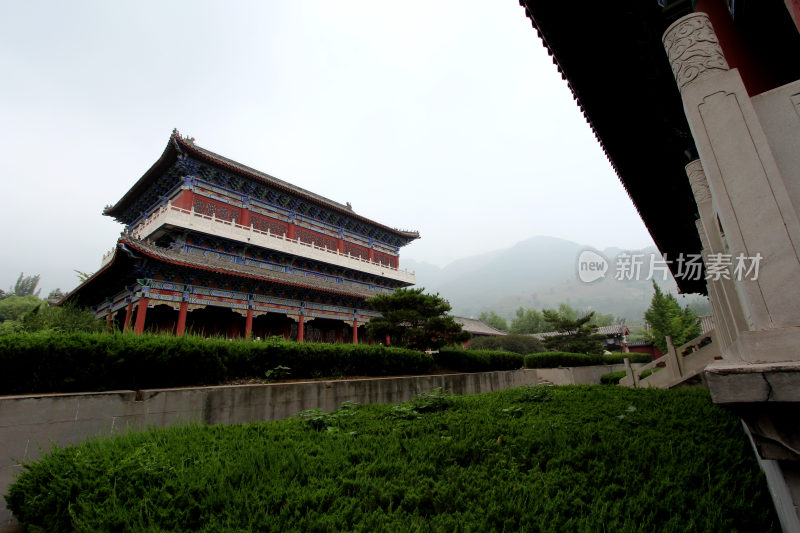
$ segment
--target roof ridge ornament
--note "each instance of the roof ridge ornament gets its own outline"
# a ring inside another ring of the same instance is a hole
[[[682,17],[667,28],[663,35],[663,42],[676,82],[681,90],[693,83],[708,77],[720,71],[726,71],[730,70],[708,16],[704,13],[698,12]]]
[[[177,139],[179,139],[189,144],[194,145],[195,143],[195,138],[193,137],[186,136],[182,136],[177,128],[173,128],[172,132],[172,136]]]

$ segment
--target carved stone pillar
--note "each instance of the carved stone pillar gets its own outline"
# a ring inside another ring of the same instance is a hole
[[[711,194],[701,160],[695,160],[686,165],[686,171],[698,208],[700,218],[697,222],[699,235],[704,248],[704,261],[708,265],[710,254],[729,254],[728,246],[724,237],[721,233],[716,214],[713,207]],[[730,345],[740,332],[748,329],[748,324],[743,312],[743,307],[733,279],[721,277],[715,279],[707,277],[707,285],[709,289],[709,295],[712,299],[712,308],[716,311],[714,318],[715,327],[719,333],[718,338],[725,349]],[[733,264],[730,269],[733,275]]]
[[[739,296],[741,312],[746,321],[745,330],[759,331],[800,326],[799,288],[796,281],[800,278],[800,225],[766,136],[737,70],[729,68],[707,16],[700,12],[678,19],[665,33],[663,40],[675,78],[680,89],[685,111],[707,180],[714,220],[703,221],[709,239],[713,241],[712,225],[717,228],[725,248],[714,253],[729,254],[731,258],[761,256],[758,279],[734,280],[735,292]],[[786,359],[786,350],[780,349],[783,355],[769,354],[763,348],[758,355],[748,349],[736,349],[735,356],[753,360]],[[800,358],[800,333],[790,344],[795,344],[793,359]]]

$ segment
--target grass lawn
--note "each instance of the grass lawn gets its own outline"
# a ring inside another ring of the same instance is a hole
[[[566,387],[526,387],[495,393],[461,397],[432,393],[400,405],[344,406],[333,414],[312,412],[284,421],[228,426],[187,426],[130,434],[57,450],[28,466],[6,497],[14,514],[32,530],[67,531],[582,531],[780,531],[764,481],[739,422],[712,403],[704,389],[640,390],[607,386],[574,386]]]

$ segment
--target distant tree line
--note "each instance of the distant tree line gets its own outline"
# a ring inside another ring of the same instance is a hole
[[[556,331],[552,321],[548,322],[545,317],[546,312],[556,313],[562,320],[576,321],[580,318],[586,316],[588,312],[582,312],[565,303],[560,303],[557,309],[544,309],[540,311],[535,309],[519,307],[516,312],[516,317],[512,319],[509,325],[505,318],[501,317],[495,311],[483,312],[479,315],[480,320],[496,329],[510,333],[523,335]],[[607,326],[623,322],[612,314],[599,313],[594,311],[590,323],[597,327]]]

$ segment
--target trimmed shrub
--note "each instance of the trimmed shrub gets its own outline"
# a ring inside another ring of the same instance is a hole
[[[461,350],[449,348],[444,348],[434,355],[434,361],[437,365],[451,370],[463,372],[474,372],[508,370],[515,370],[523,367],[524,359],[522,355],[515,353],[503,351],[478,350]]]
[[[623,364],[625,358],[629,358],[631,363],[650,363],[652,360],[652,355],[632,352],[630,353],[616,353],[604,356],[604,360],[605,364]]]
[[[604,365],[603,355],[599,354],[581,354],[566,352],[544,352],[542,353],[526,355],[524,361],[526,368],[554,368],[559,367]]]
[[[650,356],[646,354],[637,354],[633,353],[604,355],[600,354],[582,354],[566,352],[544,352],[542,353],[526,355],[524,360],[526,368],[545,368],[587,366],[610,364],[623,364],[625,357],[630,358],[632,363],[646,363],[651,361]]]
[[[656,368],[646,370],[642,372],[639,376],[639,379],[644,379],[659,371],[660,371],[664,368],[661,367],[654,367]]]
[[[287,369],[285,373],[296,379],[351,376],[375,376],[421,374],[430,371],[434,364],[453,371],[474,372],[518,369],[523,366],[523,355],[502,351],[474,351],[446,349],[435,355],[412,350],[379,345],[349,344],[301,343],[271,339],[264,341],[235,341],[186,336],[85,333],[58,334],[51,330],[33,333],[12,332],[0,337],[0,394],[95,391],[211,385],[234,379],[272,377],[268,372],[280,367]]]
[[[467,349],[470,350],[490,350],[512,352],[524,355],[526,354],[543,352],[544,348],[541,342],[537,339],[529,335],[511,334],[508,335],[479,337],[472,339]]]
[[[623,370],[622,371],[612,372],[602,375],[600,379],[601,384],[608,385],[618,385],[620,380],[625,377],[627,371]]]
[[[401,375],[427,372],[433,366],[433,357],[429,354],[405,349],[380,346],[314,343],[233,341],[189,336],[178,337],[154,335],[37,332],[32,334],[12,333],[0,337],[0,394],[91,391],[152,388],[215,384],[231,379],[264,376],[266,372],[279,366],[288,367],[295,378],[332,377],[346,375]]]

